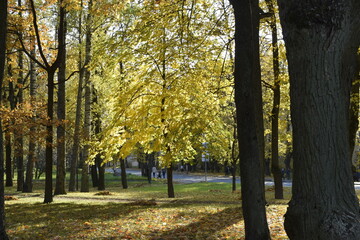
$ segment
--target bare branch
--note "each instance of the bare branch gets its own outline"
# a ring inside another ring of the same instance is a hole
[[[33,16],[33,23],[36,37],[40,55],[44,63],[45,64],[40,64],[41,67],[45,69],[50,67],[50,66],[45,56],[43,51],[40,37],[39,32],[38,24],[37,23],[37,19],[36,10],[34,5],[34,1],[32,0],[30,0],[31,8]],[[43,67],[44,66],[46,67]]]

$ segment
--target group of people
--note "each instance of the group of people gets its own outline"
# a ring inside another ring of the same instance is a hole
[[[157,169],[154,165],[152,168],[152,174],[153,178],[166,178],[166,170],[165,168],[161,169]]]

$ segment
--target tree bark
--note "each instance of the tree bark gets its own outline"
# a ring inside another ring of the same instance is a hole
[[[22,129],[18,131],[14,132],[15,140],[14,139],[15,145],[15,157],[17,165],[17,191],[23,191],[24,177],[24,168],[23,147],[23,134]],[[23,101],[23,70],[24,72],[23,65],[23,54],[20,50],[18,53],[18,66],[19,70],[20,70],[18,75],[16,88],[18,89],[17,99],[16,104],[21,104]],[[22,8],[22,1],[18,0],[18,7]],[[22,18],[22,13],[20,10],[19,15],[19,17]]]
[[[239,154],[237,149],[238,144],[237,135],[236,113],[234,111],[233,116],[234,121],[233,128],[233,137],[234,139],[232,143],[231,152],[231,163],[232,167],[231,171],[232,177],[232,191],[235,192],[236,190],[236,176],[237,166],[239,158]]]
[[[78,84],[77,98],[76,103],[76,111],[73,141],[72,156],[70,166],[69,191],[75,191],[77,187],[77,171],[79,159],[80,140],[79,136],[80,132],[81,112],[82,108],[82,91],[83,87],[84,69],[82,65],[82,50],[80,46],[79,54],[79,61],[78,66],[80,71],[79,75]],[[80,11],[78,31],[79,31],[78,40],[81,47],[82,43],[82,12]],[[83,1],[81,0],[81,9],[83,6]]]
[[[66,134],[65,129],[66,107],[66,93],[65,89],[66,75],[66,18],[65,20],[66,14],[64,7],[59,10],[65,12],[61,13],[64,17],[63,23],[63,32],[58,32],[59,36],[59,41],[63,41],[62,44],[64,46],[63,51],[59,52],[61,60],[59,65],[58,78],[57,107],[57,118],[60,123],[57,127],[57,164],[56,181],[54,195],[66,194],[65,185],[65,177],[66,173],[65,162],[66,153],[65,134]]]
[[[356,0],[324,1],[317,1],[279,0],[280,16],[288,57],[290,80],[291,112],[293,131],[293,150],[294,168],[292,196],[285,218],[285,228],[290,239],[351,240],[359,239],[360,233],[360,223],[359,202],[355,193],[352,177],[349,142],[349,101],[351,81],[357,76],[356,55],[360,41],[360,1]]]
[[[231,172],[232,176],[232,191],[235,192],[236,190],[236,164],[232,164],[232,168]]]
[[[47,95],[48,93],[47,108],[47,117],[49,118],[49,122],[46,128],[46,138],[45,161],[45,190],[44,203],[51,203],[53,200],[53,194],[52,196],[53,188],[52,178],[53,156],[53,123],[52,125],[53,118],[53,114],[54,92],[54,78],[55,70],[51,71],[50,69],[47,73],[48,74],[47,85],[48,83],[48,88]]]
[[[105,167],[102,163],[101,155],[99,153],[96,157],[95,162],[98,168],[99,175],[98,184],[98,190],[105,190]]]
[[[9,130],[6,130],[5,133],[5,147],[6,165],[6,170],[5,168],[6,174],[6,187],[10,187],[13,186],[13,182],[12,167],[12,160],[11,153],[12,155],[11,138],[11,134]]]
[[[235,80],[235,99],[237,114],[237,120],[238,136],[240,152],[240,162],[242,205],[245,227],[245,234],[246,239],[270,239],[269,231],[266,219],[265,201],[264,170],[264,132],[262,110],[261,81],[259,53],[259,8],[258,1],[231,0],[235,16],[235,70],[234,74]]]
[[[95,163],[92,165],[91,165],[90,169],[91,173],[92,185],[95,189],[96,186],[97,188],[99,183],[98,174],[96,161],[95,159]]]
[[[30,127],[29,141],[28,158],[26,170],[26,174],[23,192],[32,192],[33,188],[33,172],[35,160],[36,159],[35,157],[36,143],[34,138],[35,132],[36,131],[34,126]],[[35,97],[36,84],[35,63],[30,58],[30,102],[32,106],[34,101]],[[34,59],[35,57],[35,39],[32,39],[33,48],[30,53]],[[35,122],[35,117],[34,116],[31,120]]]
[[[84,135],[85,141],[90,141],[91,114],[91,83],[90,79],[91,75],[89,68],[88,70],[88,65],[91,60],[91,51],[92,31],[91,26],[92,18],[91,14],[92,4],[92,0],[90,0],[88,7],[88,13],[86,23],[86,36],[85,59],[85,81],[84,79],[85,85],[85,98],[84,127]],[[82,173],[81,184],[81,192],[89,192],[89,184],[88,167],[89,169],[88,161],[90,145],[86,143],[83,149]]]
[[[125,160],[122,158],[120,158],[120,163],[121,173],[121,177],[122,185],[123,189],[127,189],[128,188],[127,177],[126,171]]]
[[[169,167],[167,167],[167,184],[168,194],[168,198],[175,198],[174,188],[173,183],[173,165],[171,162]]]
[[[0,106],[2,103],[2,86],[4,77],[4,73],[6,54],[6,46],[7,24],[7,7],[8,1],[4,0],[0,2],[0,18],[2,19],[0,22]],[[6,233],[5,228],[5,218],[4,195],[4,158],[3,137],[2,120],[0,115],[0,239],[8,240],[9,239]]]
[[[278,42],[275,11],[273,0],[266,0],[266,2],[268,9],[271,14],[270,19],[270,26],[272,33],[272,43],[273,65],[274,83],[272,88],[273,92],[273,102],[271,120],[271,169],[274,179],[275,195],[275,199],[283,199],[283,193],[282,174],[279,162],[279,143],[278,145],[279,137],[279,120],[280,98],[280,81],[279,76],[280,72],[279,65],[279,59]]]
[[[349,127],[349,135],[350,149],[351,157],[354,153],[354,151],[356,140],[356,134],[359,128],[359,118],[360,96],[360,71],[359,73],[360,65],[360,53],[358,53],[357,58],[358,62],[357,66],[358,70],[357,69],[358,74],[356,78],[354,78],[351,85],[350,100],[350,106]],[[352,162],[352,164],[357,164],[353,162]]]
[[[99,113],[99,109],[97,108],[98,104],[98,100],[97,91],[94,86],[92,89],[92,104],[93,120],[92,122],[96,139],[100,136],[98,136],[101,132],[101,114]],[[101,157],[101,154],[97,154],[96,158],[95,159],[95,167],[98,171],[98,172],[97,184],[98,190],[105,190],[105,167],[103,163],[103,161]]]

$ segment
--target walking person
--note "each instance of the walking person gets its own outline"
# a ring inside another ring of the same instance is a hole
[[[157,170],[155,166],[152,167],[152,172],[153,178],[157,178],[156,177]]]

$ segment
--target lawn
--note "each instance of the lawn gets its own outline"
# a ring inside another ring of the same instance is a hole
[[[108,190],[99,195],[97,189],[91,189],[89,193],[82,193],[76,192],[54,197],[54,203],[48,204],[42,204],[43,198],[43,180],[37,181],[34,193],[28,194],[18,193],[15,188],[6,188],[5,192],[18,200],[6,200],[6,214],[7,230],[11,239],[98,239],[244,239],[244,224],[241,212],[240,192],[231,193],[231,184],[221,183],[209,183],[175,184],[175,190],[176,198],[172,199],[167,198],[165,182],[161,180],[155,181],[150,185],[145,179],[134,176],[129,176],[129,189],[122,189],[120,179],[107,174]],[[267,187],[266,196],[268,202],[267,211],[268,222],[273,239],[287,239],[282,224],[287,202],[290,197],[290,188],[285,188],[285,200],[274,200],[272,187]]]

